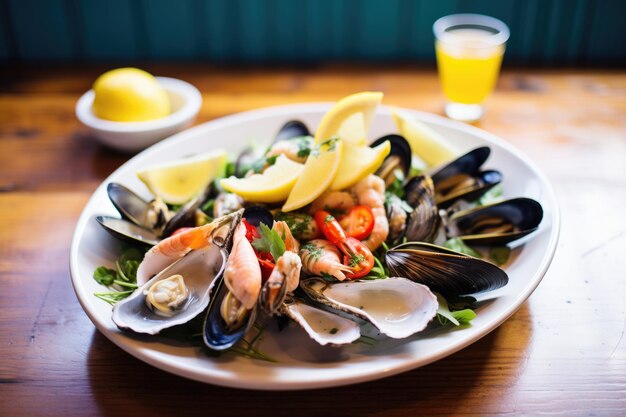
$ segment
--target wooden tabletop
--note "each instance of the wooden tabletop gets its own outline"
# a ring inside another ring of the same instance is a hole
[[[473,345],[436,363],[386,379],[346,387],[298,392],[261,392],[230,389],[198,383],[165,373],[130,356],[99,333],[80,307],[72,288],[68,264],[70,242],[79,213],[98,184],[130,157],[97,145],[74,117],[74,103],[105,68],[49,68],[44,66],[0,71],[0,416],[52,416],[291,415],[366,416],[453,415],[465,416],[514,415],[626,416],[626,187],[626,73],[593,70],[525,71],[505,70],[496,92],[487,103],[488,113],[478,126],[505,139],[528,155],[541,168],[555,188],[561,209],[562,231],[555,259],[538,289],[507,322]],[[441,114],[443,102],[434,69],[402,68],[327,67],[300,69],[220,69],[204,66],[163,65],[145,67],[153,73],[185,79],[202,90],[204,103],[197,123],[244,110],[271,105],[312,101],[331,101],[360,90],[382,90],[388,103]]]

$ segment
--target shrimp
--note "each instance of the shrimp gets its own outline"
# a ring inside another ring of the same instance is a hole
[[[343,191],[332,191],[325,193],[316,199],[312,204],[309,210],[309,213],[314,214],[320,210],[333,211],[339,211],[346,212],[352,208],[355,204],[354,197],[349,192]]]
[[[384,205],[385,199],[385,184],[383,179],[375,175],[370,175],[360,181],[352,188],[352,192],[356,195],[359,204],[371,207],[375,220],[374,227],[369,237],[362,242],[372,251],[376,250],[386,239],[389,233],[389,225]]]
[[[302,265],[300,257],[295,252],[287,251],[280,257],[279,257],[273,270],[263,287],[261,294],[261,304],[265,310],[272,314],[279,308],[283,301],[286,293],[294,291],[298,287],[299,283],[300,272]]]
[[[341,281],[346,280],[345,272],[350,272],[351,268],[342,264],[339,251],[336,246],[324,239],[315,239],[302,246],[300,252],[300,256],[302,260],[302,268],[306,273],[314,275],[329,275],[334,277]]]
[[[225,226],[229,226],[241,212],[237,212],[230,215],[219,218],[208,224],[190,229],[181,233],[171,236],[161,241],[147,252],[137,270],[137,282],[140,286],[147,282],[150,278],[185,255],[192,250],[205,247],[212,243],[214,238],[219,234],[220,229]]]
[[[303,163],[305,162],[313,145],[313,141],[311,137],[304,136],[297,138],[293,138],[289,140],[282,140],[273,144],[265,156],[268,157],[283,155],[287,157],[287,158],[296,162]]]
[[[224,283],[237,300],[248,310],[252,309],[256,303],[261,289],[261,283],[262,279],[260,266],[253,248],[251,244],[246,237],[246,229],[245,225],[242,221],[235,230],[233,237],[233,245],[229,255],[224,273]]]
[[[272,229],[276,231],[285,243],[285,247],[287,251],[298,253],[300,248],[299,242],[293,236],[287,223],[283,221],[275,221]]]

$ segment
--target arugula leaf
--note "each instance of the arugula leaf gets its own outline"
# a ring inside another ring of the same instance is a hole
[[[491,249],[489,255],[492,260],[499,266],[506,264],[509,258],[511,253],[511,249],[506,246],[501,247],[495,247]]]
[[[115,270],[108,268],[104,266],[100,266],[95,270],[93,274],[93,278],[99,283],[106,286],[112,285],[117,276]]]
[[[439,294],[435,293],[437,300],[439,304],[437,311],[437,316],[439,321],[441,325],[445,325],[451,323],[457,326],[470,323],[476,316],[476,314],[473,310],[468,308],[466,309],[454,311],[450,311],[448,304],[445,298]]]
[[[482,258],[481,254],[463,242],[463,240],[459,238],[452,238],[443,243],[443,246],[454,251],[458,252],[477,258]]]
[[[279,234],[275,230],[271,230],[268,226],[261,222],[259,229],[261,234],[261,237],[254,240],[252,244],[254,248],[261,252],[269,252],[272,256],[275,262],[283,255],[286,249],[283,241]]]

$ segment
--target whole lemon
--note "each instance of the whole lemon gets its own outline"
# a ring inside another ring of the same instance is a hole
[[[159,83],[154,76],[145,71],[135,68],[119,68],[104,73],[96,80],[93,87],[95,95],[92,110],[97,117],[108,120],[124,122],[145,121],[161,118],[171,114],[171,104],[167,93]]]

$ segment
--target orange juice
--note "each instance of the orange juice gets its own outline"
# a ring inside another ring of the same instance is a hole
[[[494,45],[488,41],[493,34],[487,31],[479,29],[458,29],[447,32],[444,39],[437,39],[435,44],[439,75],[444,95],[451,102],[466,104],[481,104],[495,87],[505,48],[504,44]]]

